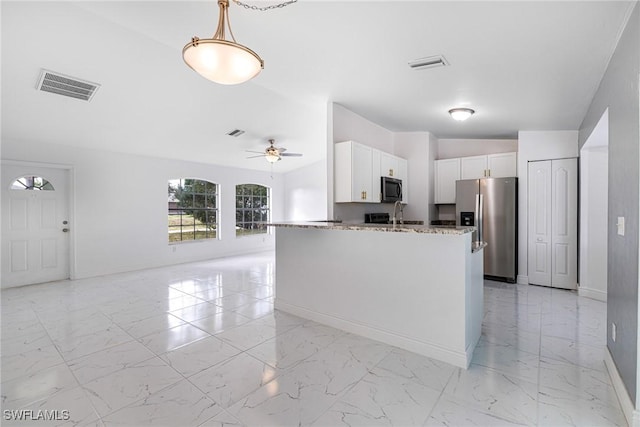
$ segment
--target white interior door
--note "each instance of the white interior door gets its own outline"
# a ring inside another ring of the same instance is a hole
[[[69,278],[69,233],[70,227],[68,214],[69,202],[69,172],[64,169],[15,165],[3,163],[1,177],[2,215],[2,258],[1,263],[3,288],[65,279]]]
[[[551,286],[552,282],[551,274],[552,270],[552,253],[551,249],[552,233],[551,220],[552,222],[551,207],[552,200],[551,189],[551,180],[552,176],[551,161],[529,162],[528,169],[528,269],[529,283],[547,286]]]
[[[551,229],[552,273],[551,282],[552,286],[568,289],[577,289],[577,283],[577,158],[570,159],[552,160],[551,165],[552,187],[551,193],[552,201],[552,225]]]

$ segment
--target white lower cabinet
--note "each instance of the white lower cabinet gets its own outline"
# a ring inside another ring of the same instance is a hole
[[[577,256],[578,252],[577,239],[577,159],[564,159],[530,162],[528,168],[528,273],[529,283],[568,289],[577,289]]]

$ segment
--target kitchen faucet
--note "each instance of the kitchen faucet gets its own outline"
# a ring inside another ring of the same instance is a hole
[[[396,217],[396,211],[398,206],[400,206],[400,224],[403,224],[403,206],[401,202],[402,201],[396,201],[394,204],[394,208],[392,220],[393,226],[395,226],[397,222]]]

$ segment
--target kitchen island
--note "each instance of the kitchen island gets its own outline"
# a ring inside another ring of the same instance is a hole
[[[276,227],[276,283],[275,308],[293,314],[459,366],[467,368],[480,335],[483,313],[483,246],[472,246],[472,227],[445,228],[411,225],[350,224],[311,222],[269,224]]]

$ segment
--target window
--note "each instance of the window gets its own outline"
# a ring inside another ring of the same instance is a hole
[[[175,242],[217,238],[218,218],[218,206],[217,199],[218,189],[216,184],[207,181],[194,179],[173,179],[168,182],[168,232],[169,242]]]
[[[50,191],[54,191],[54,188],[52,184],[44,178],[35,176],[23,176],[12,183],[11,190],[31,190]]]
[[[257,234],[267,234],[267,227],[263,224],[270,221],[270,203],[269,188],[267,187],[255,184],[244,184],[236,186],[236,236],[241,236]]]

